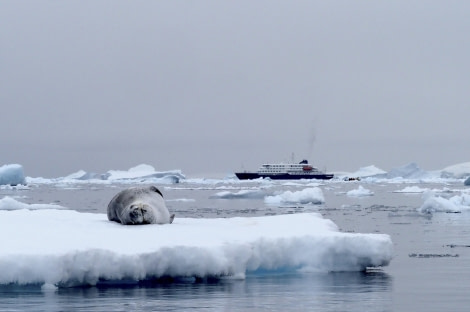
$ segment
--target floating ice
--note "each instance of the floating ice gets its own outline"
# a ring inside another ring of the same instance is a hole
[[[351,190],[346,193],[348,196],[355,197],[371,196],[374,195],[374,192],[370,191],[370,190],[363,187],[364,186],[360,186],[356,189]]]
[[[266,196],[264,200],[266,204],[274,205],[283,204],[320,204],[325,202],[324,196],[322,190],[316,186],[312,188],[307,188],[300,191],[294,191],[296,192],[288,191],[281,194],[272,196]]]
[[[469,211],[470,209],[470,195],[466,194],[457,195],[452,197],[448,199],[440,196],[436,196],[433,192],[429,192],[424,194],[424,198],[425,200],[422,206],[418,208],[418,211],[423,213],[444,212],[450,212],[454,213],[458,212]]]
[[[469,177],[464,181],[464,185],[469,186],[470,186],[470,177]]]
[[[263,198],[266,194],[260,190],[241,190],[238,192],[233,192],[225,191],[219,192],[211,196],[211,198],[225,199],[244,198]]]
[[[62,206],[54,204],[26,204],[18,201],[11,197],[7,196],[3,197],[5,198],[0,199],[0,210],[12,210],[29,209],[33,210],[44,209],[65,209]]]
[[[108,221],[105,214],[80,213],[72,210],[23,210],[0,211],[0,237],[3,237],[0,255],[0,284],[40,284],[47,288],[66,286],[93,285],[104,283],[129,283],[164,277],[216,277],[233,276],[242,277],[246,274],[293,271],[359,271],[367,268],[387,265],[392,258],[393,246],[390,236],[382,234],[341,233],[333,222],[316,213],[283,215],[265,217],[205,219],[176,218],[173,224],[159,225],[126,226]]]
[[[408,186],[401,190],[396,190],[392,192],[397,193],[423,193],[429,190],[430,189],[425,188],[421,188],[417,186]]]
[[[0,167],[0,185],[10,185],[14,186],[17,185],[26,184],[23,167],[21,165],[17,164],[7,164],[9,165],[4,165]]]

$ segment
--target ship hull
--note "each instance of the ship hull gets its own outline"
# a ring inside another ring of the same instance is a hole
[[[319,173],[317,174],[290,174],[286,173],[278,174],[262,174],[251,172],[241,172],[239,173],[235,173],[238,179],[242,180],[246,180],[262,178],[269,178],[275,180],[289,180],[312,179],[316,179],[327,180],[332,179],[334,175],[332,174]]]

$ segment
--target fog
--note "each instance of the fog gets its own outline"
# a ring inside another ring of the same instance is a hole
[[[61,176],[80,170],[103,172],[112,169],[126,169],[145,162],[160,170],[180,169],[187,175],[223,175],[241,169],[256,169],[261,163],[308,159],[323,170],[352,170],[372,164],[385,170],[414,161],[426,169],[436,169],[469,160],[468,84],[470,76],[469,5],[465,2],[417,1],[372,2],[362,1],[1,1],[0,20],[0,101],[2,109],[0,164],[21,163],[29,176]]]

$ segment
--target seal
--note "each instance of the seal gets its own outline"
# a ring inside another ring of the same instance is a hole
[[[131,187],[120,192],[114,196],[108,205],[107,210],[108,220],[127,225],[150,224],[167,224],[172,223],[175,215],[171,215],[164,202],[162,193],[154,186],[149,186],[145,187]]]

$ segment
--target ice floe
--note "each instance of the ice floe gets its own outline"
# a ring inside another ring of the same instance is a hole
[[[408,186],[400,190],[398,190],[392,191],[395,193],[423,193],[429,190],[430,189],[425,188],[421,188],[417,186]]]
[[[272,205],[285,204],[321,204],[325,202],[324,196],[322,190],[318,187],[311,187],[313,188],[308,188],[298,191],[286,191],[278,195],[266,196],[264,200],[266,204]]]
[[[53,285],[60,287],[120,283],[133,283],[165,277],[176,278],[244,278],[246,274],[293,271],[359,271],[367,268],[387,265],[392,258],[393,245],[389,236],[384,234],[341,233],[333,222],[316,213],[294,214],[263,217],[202,219],[176,218],[173,224],[159,225],[126,226],[108,221],[105,214],[80,213],[76,211],[51,209],[31,210],[27,209],[15,210],[0,210],[0,234],[3,238],[0,256],[0,284],[26,284]]]
[[[423,195],[424,203],[418,208],[418,212],[430,214],[436,212],[442,212],[455,213],[467,211],[470,211],[470,195],[464,193],[447,198],[437,195],[433,192],[429,191]]]
[[[357,197],[370,196],[374,195],[374,192],[370,191],[372,190],[367,189],[360,185],[357,189],[354,189],[347,192],[346,194],[351,197]]]
[[[6,196],[4,198],[0,199],[0,210],[15,210],[28,209],[32,210],[47,209],[63,209],[65,208],[61,206],[56,204],[28,204],[18,201],[12,197]]]
[[[220,192],[219,192],[211,196],[211,198],[226,199],[248,198],[262,198],[266,195],[263,191],[259,190],[241,190],[237,192],[224,191]]]

